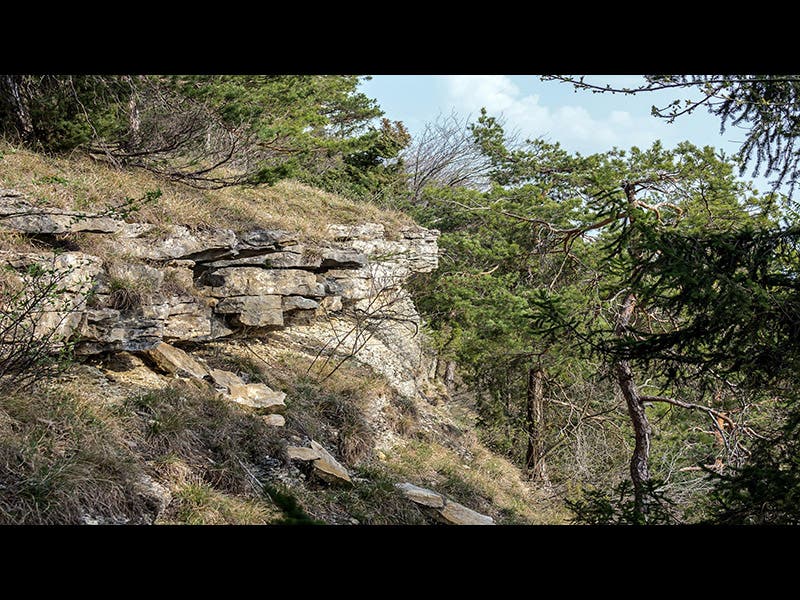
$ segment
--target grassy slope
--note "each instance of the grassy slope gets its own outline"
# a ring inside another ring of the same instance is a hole
[[[395,490],[394,482],[407,481],[428,486],[506,523],[560,522],[564,516],[534,494],[513,465],[479,445],[468,424],[454,431],[452,427],[422,428],[415,408],[391,396],[392,426],[401,443],[389,455],[373,451],[374,434],[364,411],[373,397],[392,393],[385,381],[352,363],[324,382],[307,376],[306,356],[266,362],[245,359],[235,344],[220,344],[204,351],[209,362],[244,373],[288,393],[286,429],[268,428],[256,414],[218,400],[209,391],[156,376],[143,367],[120,369],[115,362],[78,366],[58,382],[0,400],[0,523],[78,523],[88,514],[145,522],[148,513],[137,483],[145,474],[169,488],[174,499],[159,523],[250,523],[305,522],[310,518],[330,523],[426,523],[430,520]],[[322,239],[327,223],[383,222],[390,233],[412,222],[404,214],[346,200],[295,182],[283,182],[271,188],[200,191],[162,180],[144,171],[119,170],[85,157],[51,158],[0,143],[0,186],[20,190],[41,204],[92,212],[159,188],[163,194],[156,204],[146,206],[130,220],[198,226],[224,226],[239,230],[255,226],[274,227],[300,232],[305,238]],[[294,435],[315,437],[346,463],[359,482],[352,490],[341,490],[316,484],[280,457]],[[30,241],[7,233],[0,236],[0,247],[24,249]],[[436,407],[444,421],[450,419],[447,403]],[[110,248],[97,244],[83,249],[102,253]]]
[[[210,364],[238,372],[287,392],[286,428],[268,427],[254,411],[220,400],[201,386],[155,375],[135,359],[122,355],[74,367],[66,377],[26,393],[0,399],[0,491],[0,523],[79,523],[84,516],[114,522],[148,522],[148,502],[137,494],[137,483],[145,474],[168,488],[174,500],[157,522],[172,524],[259,524],[312,521],[340,524],[423,524],[433,522],[395,489],[394,482],[407,481],[429,487],[492,517],[499,523],[517,524],[562,522],[564,515],[525,483],[518,468],[484,448],[469,429],[423,430],[416,422],[392,421],[401,443],[389,452],[375,452],[365,408],[378,395],[391,393],[385,381],[354,362],[346,364],[332,377],[322,382],[306,375],[308,357],[283,354],[282,360],[247,360],[238,343],[218,343],[204,354]],[[300,442],[296,436],[314,437],[347,465],[357,484],[349,489],[330,487],[305,476],[304,469],[283,459],[285,446]],[[404,406],[392,398],[392,405],[400,416]]]
[[[101,211],[110,206],[117,206],[126,198],[139,199],[147,191],[161,189],[162,195],[156,203],[147,205],[129,220],[165,224],[182,224],[197,227],[227,227],[239,231],[255,227],[278,228],[300,233],[308,239],[325,239],[325,225],[331,223],[347,223],[380,222],[385,224],[389,234],[412,222],[409,217],[397,211],[387,210],[368,203],[355,203],[341,197],[292,181],[282,181],[272,187],[244,188],[240,187],[217,190],[200,190],[166,180],[144,170],[119,169],[79,154],[69,157],[49,157],[0,142],[0,187],[13,188],[28,195],[42,205],[85,211]]]

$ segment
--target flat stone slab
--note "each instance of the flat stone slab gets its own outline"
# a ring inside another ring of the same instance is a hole
[[[187,376],[198,379],[202,379],[209,374],[209,370],[190,356],[184,351],[164,342],[159,342],[154,348],[144,351],[143,354],[160,369],[165,371],[173,375],[183,376]]]
[[[283,392],[275,391],[262,383],[247,384],[238,376],[234,373],[218,369],[212,369],[209,373],[213,381],[218,387],[223,388],[223,398],[248,407],[255,408],[270,414],[280,412],[286,408],[284,400],[287,395]]]
[[[104,215],[76,212],[58,208],[35,206],[30,203],[20,194],[13,190],[0,190],[0,221],[4,227],[30,234],[60,234],[81,232],[111,234],[121,230],[123,222]]]
[[[402,491],[407,498],[418,504],[434,508],[443,508],[445,505],[445,498],[441,495],[431,490],[414,485],[410,483],[399,483],[394,486]]]
[[[447,500],[444,507],[438,510],[439,515],[444,522],[456,525],[495,525],[494,520],[490,517],[477,512],[451,500]]]
[[[216,270],[208,278],[211,288],[211,294],[216,297],[225,298],[233,296],[297,295],[315,297],[321,297],[325,295],[324,286],[318,283],[315,273],[297,269],[267,269],[249,266],[243,267],[227,267]]]
[[[418,504],[432,509],[439,520],[447,524],[460,525],[495,525],[493,518],[473,510],[459,503],[455,502],[432,490],[406,482],[395,484],[396,488],[403,492],[408,499]]]
[[[293,460],[298,460],[306,462],[311,461],[316,475],[325,482],[335,485],[354,485],[346,469],[320,444],[312,440],[310,443],[311,447],[288,446],[287,451],[288,457]]]
[[[215,313],[237,315],[237,320],[241,325],[257,327],[274,326],[280,326],[284,325],[282,304],[280,295],[263,295],[261,296],[238,296],[225,298],[218,303],[214,309]]]
[[[290,460],[310,461],[319,459],[321,456],[319,452],[312,448],[293,446],[289,446],[287,449],[287,454]]]

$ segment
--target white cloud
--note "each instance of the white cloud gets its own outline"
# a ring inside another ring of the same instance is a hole
[[[477,114],[481,107],[485,107],[492,116],[504,116],[507,130],[519,130],[522,135],[529,138],[543,137],[551,141],[559,141],[568,149],[587,153],[604,151],[614,146],[649,145],[658,135],[650,117],[638,119],[625,110],[612,110],[607,115],[594,116],[585,107],[578,105],[547,106],[542,104],[538,94],[524,94],[508,76],[486,75],[460,75],[445,77],[448,100],[458,112]]]

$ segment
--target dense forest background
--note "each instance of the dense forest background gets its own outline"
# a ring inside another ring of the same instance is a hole
[[[524,467],[533,482],[564,499],[579,523],[795,523],[799,522],[800,462],[797,445],[800,422],[800,293],[797,206],[793,199],[800,158],[800,77],[768,75],[647,76],[642,88],[618,90],[590,85],[575,77],[552,77],[585,93],[645,94],[655,90],[673,90],[675,102],[653,111],[654,117],[675,120],[695,110],[709,110],[724,127],[739,126],[747,134],[738,155],[731,157],[687,141],[675,147],[623,148],[586,156],[567,152],[556,143],[520,139],[484,110],[474,122],[454,114],[441,116],[416,139],[359,90],[356,76],[40,76],[0,75],[0,135],[44,153],[85,153],[119,167],[145,169],[193,187],[260,186],[290,178],[355,199],[405,211],[421,224],[441,230],[441,269],[416,278],[413,291],[440,357],[441,376],[453,390],[476,404],[482,441]],[[739,175],[761,171],[775,180],[773,190],[758,195]]]

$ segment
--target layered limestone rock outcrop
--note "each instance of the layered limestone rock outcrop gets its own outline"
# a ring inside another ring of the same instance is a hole
[[[34,279],[48,283],[56,279],[58,293],[44,305],[38,328],[58,332],[56,337],[74,342],[76,353],[84,355],[120,351],[145,354],[156,363],[171,345],[193,344],[241,336],[272,336],[299,344],[320,355],[356,356],[384,375],[402,396],[417,396],[427,374],[417,335],[421,319],[402,285],[413,273],[428,272],[438,268],[437,232],[412,225],[388,236],[383,224],[329,225],[325,241],[312,243],[291,232],[274,229],[255,229],[243,232],[222,228],[200,230],[183,226],[128,222],[105,215],[95,215],[40,207],[15,190],[0,190],[0,226],[57,246],[57,235],[99,236],[113,251],[96,256],[83,252],[0,253],[0,262],[24,284],[30,286]],[[262,401],[228,389],[228,393],[243,403]],[[219,388],[227,387],[209,374]]]

